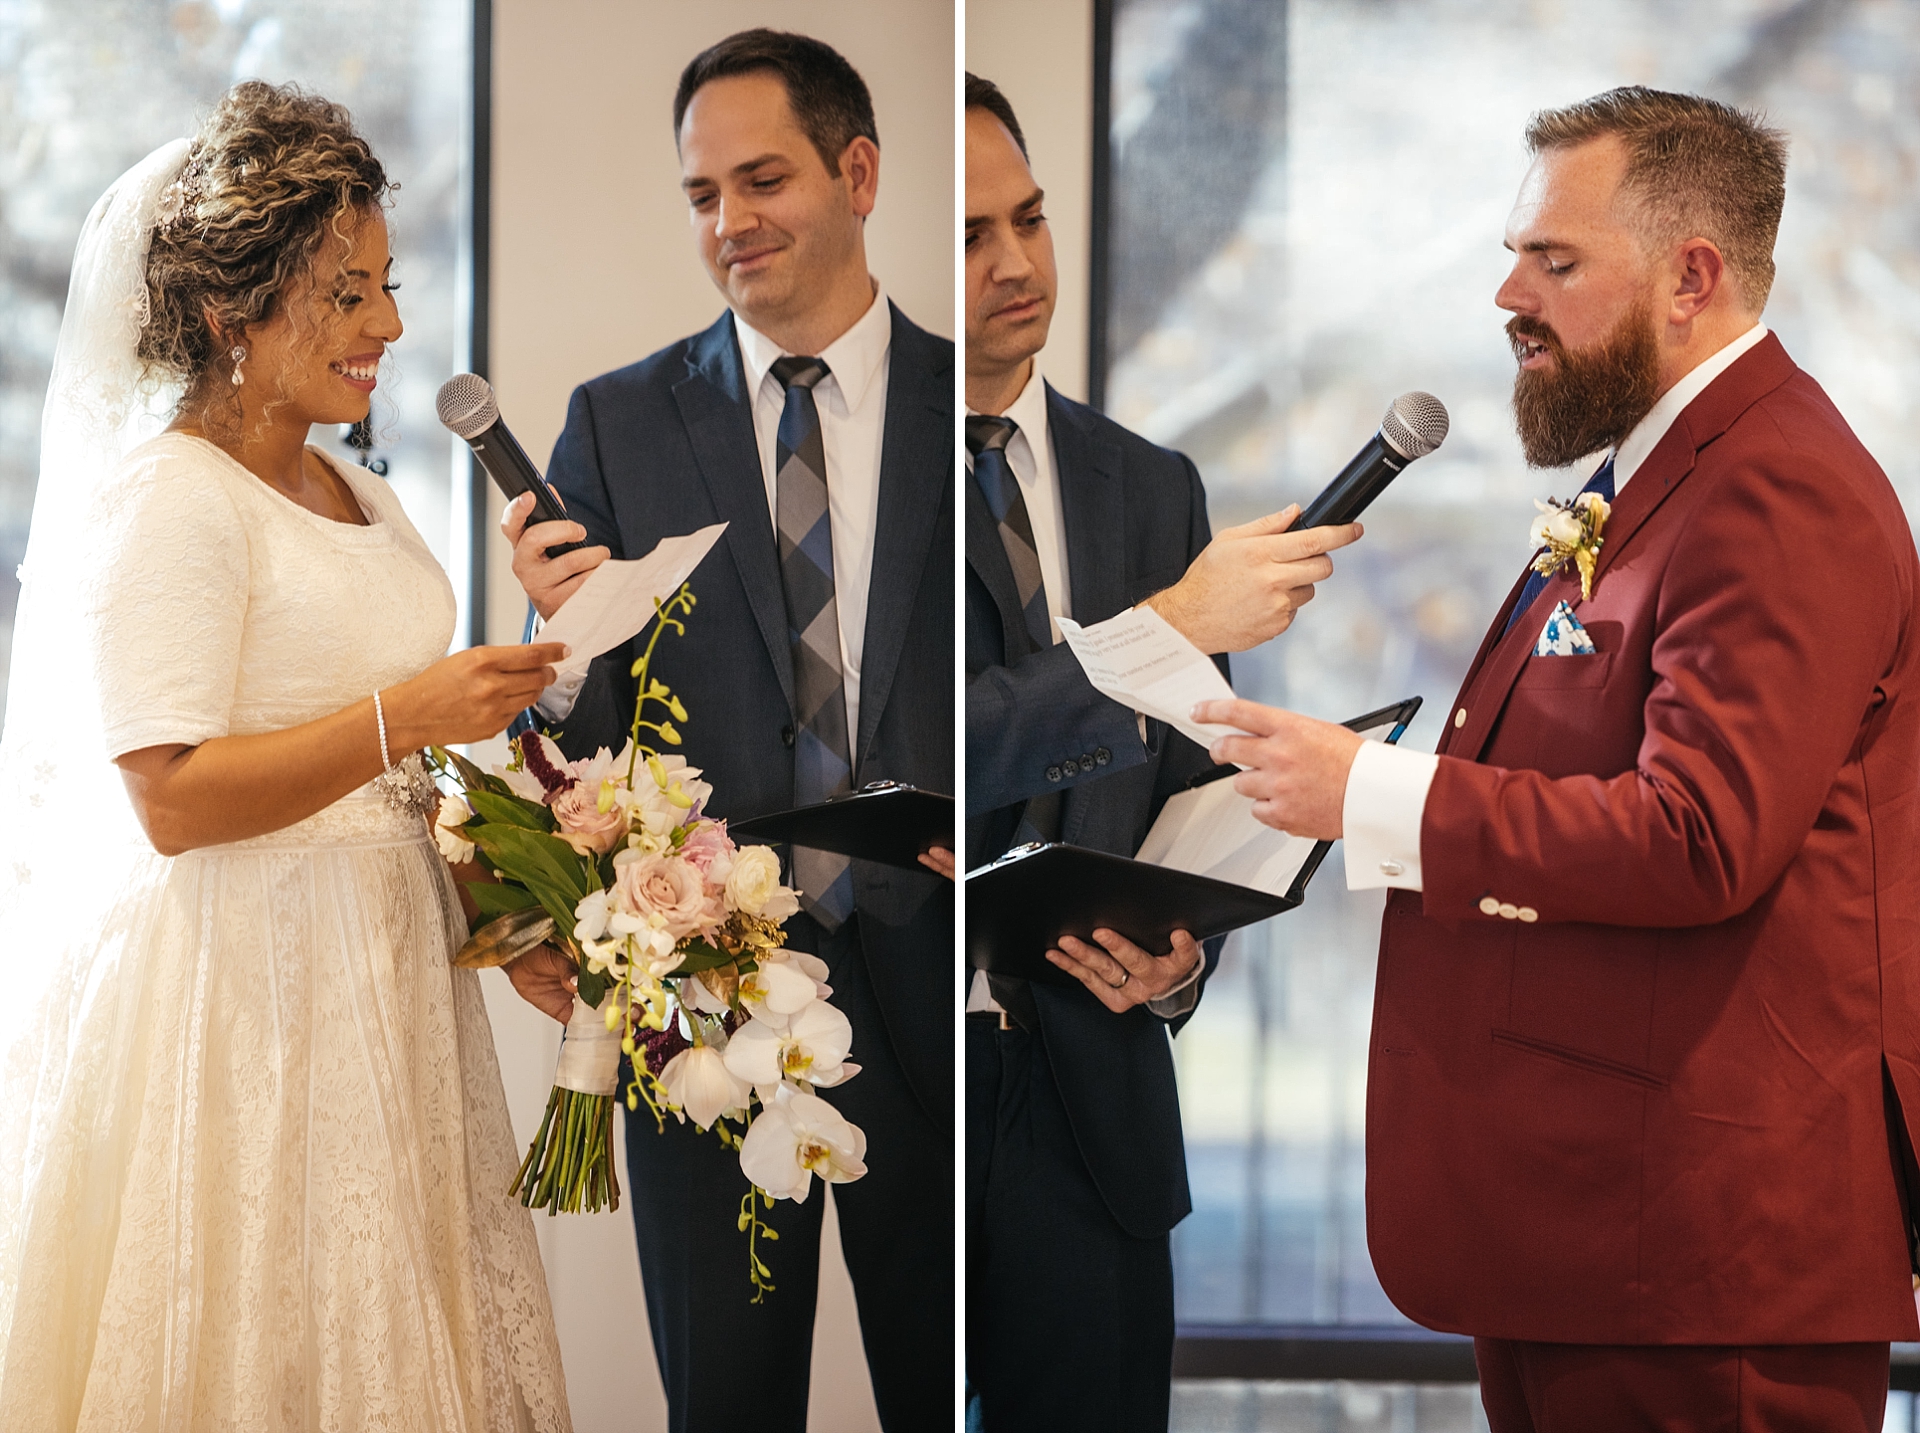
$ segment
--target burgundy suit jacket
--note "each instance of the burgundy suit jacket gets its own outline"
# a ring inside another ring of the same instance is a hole
[[[1478,1335],[1582,1343],[1769,1344],[1916,1338],[1902,1178],[1889,1130],[1920,1115],[1920,571],[1907,519],[1888,481],[1818,385],[1769,336],[1707,387],[1681,414],[1614,504],[1590,601],[1571,572],[1555,577],[1504,637],[1510,593],[1450,710],[1421,829],[1424,892],[1392,892],[1385,912],[1370,1059],[1367,1128],[1368,1237],[1381,1282],[1398,1307],[1423,1325]],[[1531,656],[1548,612],[1570,601],[1598,650],[1588,657]]]

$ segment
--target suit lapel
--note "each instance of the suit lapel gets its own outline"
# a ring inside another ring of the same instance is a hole
[[[1086,625],[1107,619],[1126,606],[1125,569],[1125,512],[1120,453],[1116,445],[1092,438],[1049,386],[1047,392],[1049,425],[1060,488],[1060,509],[1066,537],[1069,583],[1075,620]],[[1085,823],[1094,789],[1080,785],[1065,793],[1060,834],[1062,841],[1076,842]]]
[[[1125,511],[1121,478],[1121,459],[1117,446],[1091,437],[1048,385],[1049,426],[1055,452],[1065,530],[1073,615],[1083,625],[1107,619],[1125,607],[1124,564]]]
[[[921,333],[891,304],[892,328],[877,510],[862,661],[860,729],[856,738],[856,752],[868,751],[886,704],[941,514],[952,510],[946,498],[953,474],[952,369],[929,361]]]
[[[1595,587],[1640,528],[1693,471],[1699,451],[1721,435],[1747,409],[1787,380],[1796,369],[1772,333],[1731,365],[1682,411],[1630,481],[1610,512],[1595,573]],[[1438,750],[1442,753],[1478,761],[1512,690],[1532,653],[1538,630],[1523,619],[1500,635],[1524,579],[1525,573],[1503,607],[1461,692],[1467,718],[1457,733],[1450,727]],[[1551,578],[1533,605],[1533,610],[1550,612],[1561,599],[1579,605],[1577,576],[1565,568]]]
[[[725,315],[697,339],[688,353],[688,375],[672,388],[702,476],[720,517],[729,524],[723,542],[736,568],[790,709],[795,701],[784,592],[743,367],[730,313]]]

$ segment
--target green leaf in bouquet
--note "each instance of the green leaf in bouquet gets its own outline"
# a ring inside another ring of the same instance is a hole
[[[457,775],[464,789],[469,791],[486,788],[488,776],[472,761],[446,748],[436,746],[430,749],[434,760],[444,769],[451,768]]]
[[[604,973],[595,971],[582,963],[578,971],[577,984],[577,993],[581,1001],[591,1007],[597,1008],[612,983],[611,977]]]
[[[472,896],[482,922],[519,910],[541,905],[539,897],[523,887],[516,885],[475,881],[468,884],[467,889]]]
[[[550,832],[556,829],[556,821],[548,807],[516,795],[470,790],[467,799],[477,814],[485,821],[535,831]]]
[[[680,947],[684,958],[669,974],[674,977],[690,975],[732,963],[737,957],[697,938],[690,938]]]
[[[587,893],[587,883],[582,869],[583,861],[565,842],[546,834],[511,825],[488,823],[466,827],[465,834],[486,856],[491,866],[512,881],[517,881],[535,895],[564,931],[573,930],[578,903]]]

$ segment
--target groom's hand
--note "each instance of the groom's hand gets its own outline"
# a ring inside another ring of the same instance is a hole
[[[506,972],[517,993],[526,1001],[564,1025],[570,1020],[577,984],[577,970],[573,961],[549,945],[541,944],[527,951],[506,966]]]
[[[1063,935],[1059,947],[1046,952],[1049,961],[1079,979],[1103,1005],[1117,1014],[1165,995],[1186,982],[1203,957],[1202,949],[1186,930],[1172,932],[1172,950],[1165,956],[1155,957],[1116,932],[1100,928],[1092,933],[1097,946]]]
[[[1191,712],[1195,721],[1233,727],[1246,734],[1218,738],[1209,750],[1214,762],[1245,767],[1233,780],[1236,792],[1254,799],[1253,814],[1260,822],[1293,835],[1323,840],[1342,837],[1344,800],[1350,770],[1364,740],[1349,728],[1241,699],[1198,702]]]
[[[557,521],[525,525],[533,504],[532,493],[524,493],[508,504],[502,516],[501,529],[513,547],[512,570],[543,621],[552,617],[592,571],[608,558],[611,551],[605,546],[587,547],[549,559],[546,549],[587,538],[586,528],[574,521]]]

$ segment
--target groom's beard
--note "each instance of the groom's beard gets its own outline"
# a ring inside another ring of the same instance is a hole
[[[1554,358],[1552,367],[1520,371],[1515,378],[1513,405],[1517,428],[1527,463],[1538,468],[1563,467],[1588,454],[1619,444],[1650,411],[1658,396],[1658,348],[1652,328],[1650,304],[1642,303],[1626,314],[1605,340],[1577,354],[1568,350],[1550,326],[1538,320],[1516,315],[1505,327],[1518,358],[1522,335],[1547,344]]]

